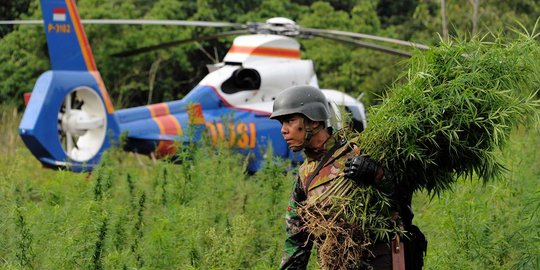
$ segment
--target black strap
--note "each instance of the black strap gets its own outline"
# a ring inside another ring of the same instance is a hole
[[[328,152],[326,152],[322,159],[318,164],[318,165],[314,171],[309,177],[306,186],[305,185],[306,195],[309,191],[309,187],[315,176],[317,176],[319,172],[329,159],[334,153],[337,149],[346,144],[346,140],[344,139],[339,139],[334,145]]]
[[[293,263],[297,263],[296,260],[302,256],[308,256],[308,260],[310,254],[306,254],[306,252],[305,250],[301,250],[301,251],[297,253],[290,257],[289,258],[280,268],[280,270],[284,270],[293,265]],[[307,263],[306,261],[306,265],[298,266],[293,266],[293,268],[298,269],[306,269],[307,265]]]

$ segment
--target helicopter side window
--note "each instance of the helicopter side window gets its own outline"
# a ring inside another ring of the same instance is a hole
[[[231,77],[224,82],[222,84],[221,88],[224,93],[229,94],[238,93],[236,92],[251,90],[256,90],[260,88],[261,82],[261,78],[258,72],[254,69],[245,68],[241,68],[234,71]]]

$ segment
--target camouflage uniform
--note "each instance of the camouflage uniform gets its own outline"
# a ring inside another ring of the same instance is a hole
[[[284,269],[306,269],[313,244],[308,232],[301,230],[303,223],[301,218],[296,211],[302,203],[310,197],[319,195],[325,192],[331,185],[333,180],[337,179],[345,167],[345,163],[349,157],[360,155],[360,150],[357,145],[357,138],[353,138],[337,149],[328,160],[313,179],[309,187],[306,187],[309,177],[313,173],[326,152],[327,152],[341,139],[339,135],[334,135],[327,140],[324,151],[315,152],[308,149],[305,150],[306,158],[303,164],[300,166],[298,175],[293,186],[286,214],[286,231],[287,235],[285,243],[285,252],[281,264]],[[283,267],[287,263],[286,267]]]

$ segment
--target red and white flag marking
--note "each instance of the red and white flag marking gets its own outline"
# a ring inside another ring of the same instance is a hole
[[[64,8],[58,7],[53,9],[53,21],[66,21],[66,9]]]

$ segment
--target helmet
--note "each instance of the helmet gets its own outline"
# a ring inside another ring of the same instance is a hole
[[[273,112],[269,118],[273,119],[283,116],[297,113],[302,114],[312,121],[327,121],[330,117],[327,100],[322,91],[315,87],[304,85],[306,86],[293,86],[282,91],[276,98],[273,104]]]

